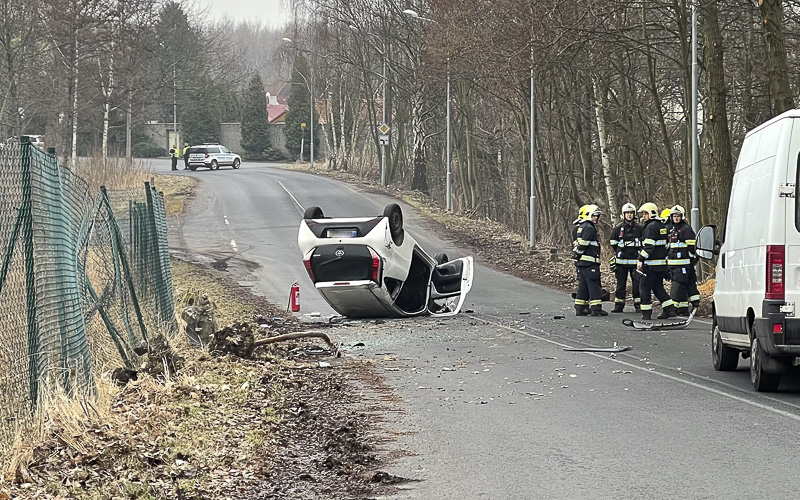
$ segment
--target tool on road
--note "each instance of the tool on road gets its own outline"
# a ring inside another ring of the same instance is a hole
[[[622,323],[626,326],[634,328],[638,330],[643,330],[647,331],[652,330],[674,330],[686,328],[691,322],[697,309],[693,308],[689,316],[685,319],[669,321],[655,321],[639,320],[623,319]]]
[[[615,341],[613,347],[596,347],[574,348],[564,348],[563,351],[584,352],[606,352],[613,353],[627,351],[633,348],[629,346],[619,346]]]

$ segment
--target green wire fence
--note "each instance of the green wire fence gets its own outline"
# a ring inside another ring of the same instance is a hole
[[[0,334],[0,443],[9,444],[18,425],[33,416],[50,390],[62,390],[73,396],[91,396],[95,387],[94,377],[102,371],[121,367],[136,370],[139,356],[147,352],[148,335],[162,334],[172,339],[177,331],[167,239],[166,213],[163,195],[146,182],[143,189],[90,193],[87,183],[68,168],[60,165],[54,153],[43,153],[24,136],[19,141],[0,144]]]

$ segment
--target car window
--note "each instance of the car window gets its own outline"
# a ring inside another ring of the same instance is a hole
[[[223,153],[230,153],[231,151],[227,148],[223,146],[221,146],[221,149]]]
[[[190,154],[194,153],[195,154],[201,154],[205,153],[205,149],[201,147],[193,147],[189,149],[188,152]]]
[[[209,147],[208,150],[209,153],[219,153],[220,151],[219,147]]]

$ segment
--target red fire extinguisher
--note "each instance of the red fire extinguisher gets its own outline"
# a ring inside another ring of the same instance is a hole
[[[300,295],[300,290],[299,285],[296,280],[292,285],[290,291],[290,307],[292,312],[300,312],[300,305],[299,301]]]

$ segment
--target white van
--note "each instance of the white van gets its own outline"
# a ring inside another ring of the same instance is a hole
[[[719,253],[713,299],[712,353],[714,367],[721,371],[736,370],[740,354],[749,359],[752,384],[757,391],[777,391],[782,376],[791,366],[800,364],[800,319],[796,319],[796,306],[800,306],[800,213],[797,194],[800,145],[800,110],[791,110],[759,126],[746,135],[736,166],[722,244],[717,250],[715,226],[704,226],[697,235],[698,256],[708,259]]]

